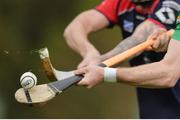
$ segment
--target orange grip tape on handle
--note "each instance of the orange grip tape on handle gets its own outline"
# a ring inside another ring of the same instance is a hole
[[[119,63],[137,54],[138,53],[142,52],[146,49],[154,44],[155,40],[153,40],[150,36],[147,40],[147,41],[144,42],[132,48],[131,48],[124,52],[113,57],[109,59],[104,61],[103,64],[104,64],[109,67],[110,67]],[[168,31],[167,30],[167,35],[171,37],[172,37],[172,36],[174,32],[174,30],[172,29]]]

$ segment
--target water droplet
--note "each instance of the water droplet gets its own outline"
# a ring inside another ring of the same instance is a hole
[[[2,51],[6,54],[9,54],[9,51],[6,50]]]

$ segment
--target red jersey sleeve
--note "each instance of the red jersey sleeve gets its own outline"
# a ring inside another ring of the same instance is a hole
[[[97,10],[103,14],[110,22],[111,23],[115,24],[118,23],[118,19],[117,10],[119,5],[119,1],[121,0],[104,0],[100,5],[96,7],[96,11]]]

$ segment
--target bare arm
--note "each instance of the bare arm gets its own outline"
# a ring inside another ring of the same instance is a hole
[[[123,52],[147,40],[148,37],[153,33],[159,31],[166,30],[153,23],[149,21],[145,21],[139,25],[131,36],[125,39],[121,42],[113,49],[107,53],[101,56],[101,59],[102,61],[107,59],[118,54]]]
[[[118,73],[117,75],[120,82],[122,82],[133,85],[144,87],[156,87],[160,88],[173,87],[176,83],[178,79],[179,77],[180,79],[180,50],[179,52],[180,46],[180,41],[172,40],[171,40],[169,45],[167,54],[166,55],[162,61],[154,63],[136,67],[130,68],[122,68],[118,69]]]
[[[88,35],[93,32],[97,31],[104,28],[109,25],[109,21],[107,20],[105,16],[95,10],[90,10],[86,11],[77,16],[68,26],[65,30],[64,35],[64,36],[66,39],[66,41],[70,47],[78,53],[84,58],[88,55],[98,56],[99,54],[99,53],[94,46],[90,43],[88,39]]]

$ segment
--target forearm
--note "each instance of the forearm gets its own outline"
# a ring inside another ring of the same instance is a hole
[[[180,43],[179,41],[171,40],[168,48],[168,52],[167,53],[162,61],[145,65],[129,68],[122,68],[118,69],[117,76],[119,82],[127,83],[128,84],[143,87],[158,88],[162,88],[173,87],[176,83],[177,81],[180,77],[180,57],[176,54],[180,54],[179,53],[178,49],[180,49]]]
[[[136,67],[130,68],[122,68],[118,69],[117,76],[117,77],[119,81],[120,82],[128,84],[133,85],[140,87],[153,88],[163,88],[170,87],[174,85],[171,78],[169,77],[171,76],[169,72],[171,68],[168,68],[165,64],[161,62],[156,62],[158,63],[153,63],[148,65],[144,65]]]
[[[81,24],[83,23],[78,23],[80,22],[76,20],[74,21],[67,27],[65,31],[65,35],[64,35],[66,39],[68,45],[74,50],[82,56],[84,57],[87,53],[91,52],[95,52],[96,54],[97,50],[94,48],[95,47],[91,45],[88,39],[88,36],[89,32],[86,32],[85,28],[86,27]]]
[[[138,38],[134,37],[131,36],[125,39],[121,42],[114,48],[108,52],[102,55],[101,56],[101,60],[103,61],[114,56],[123,52],[143,42],[139,42],[141,41],[136,39]]]
[[[138,26],[133,34],[129,37],[125,39],[121,42],[113,49],[107,53],[101,56],[101,59],[104,60],[108,59],[109,58],[125,51],[141,43],[146,41],[149,36],[153,33],[157,31],[164,30],[164,29],[153,23],[148,21],[146,21],[144,22]]]
[[[65,30],[64,35],[65,38],[67,43],[69,46],[83,57],[87,57],[85,56],[91,54],[95,55],[99,55],[99,53],[93,45],[89,42],[88,37],[89,34],[104,28],[105,27],[109,24],[109,23],[105,17],[101,14],[98,12],[94,10],[90,10],[82,13],[73,20],[68,26]],[[95,17],[92,17],[93,16]]]

